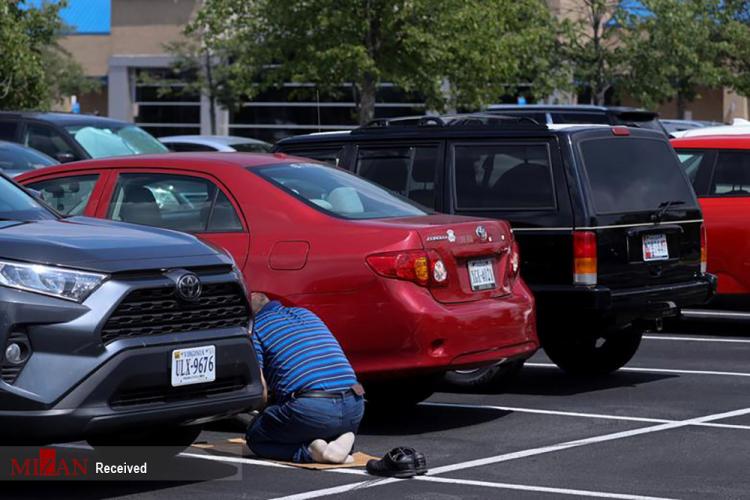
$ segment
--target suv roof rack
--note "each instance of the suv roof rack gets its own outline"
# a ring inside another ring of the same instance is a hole
[[[529,117],[506,115],[491,113],[469,113],[439,116],[433,115],[411,116],[392,118],[381,118],[373,120],[362,126],[353,130],[352,133],[358,133],[369,132],[377,129],[410,128],[446,127],[455,128],[461,127],[470,128],[504,128],[546,130],[547,126]]]

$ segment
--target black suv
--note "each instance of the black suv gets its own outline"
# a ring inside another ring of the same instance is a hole
[[[678,314],[679,308],[705,302],[715,290],[715,278],[705,273],[702,239],[702,214],[691,187],[665,135],[649,130],[619,126],[556,126],[554,131],[531,120],[479,114],[463,116],[410,118],[378,121],[350,132],[313,134],[285,139],[276,145],[278,151],[337,164],[420,204],[444,213],[500,218],[510,221],[521,247],[522,275],[537,296],[539,335],[549,357],[567,372],[603,374],[618,369],[632,358],[646,329],[658,329],[664,317]],[[466,384],[487,380],[492,370],[463,373]]]
[[[249,334],[250,314],[242,278],[229,256],[184,233],[82,217],[61,217],[4,176],[0,175],[0,436],[0,445],[9,443],[36,444],[86,439],[93,445],[162,445],[177,449],[189,445],[201,431],[201,424],[263,405],[261,377]]]
[[[42,152],[62,163],[94,158],[168,152],[167,148],[144,130],[130,123],[97,116],[67,113],[21,112],[0,112],[0,140],[19,143]]]

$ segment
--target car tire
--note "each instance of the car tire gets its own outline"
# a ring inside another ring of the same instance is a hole
[[[171,426],[169,427],[151,427],[141,430],[125,431],[121,433],[90,436],[86,440],[89,445],[98,450],[105,450],[112,447],[141,447],[148,448],[148,453],[165,456],[173,456],[179,454],[187,448],[195,441],[202,431],[202,426]]]
[[[593,334],[583,335],[573,338],[565,336],[555,337],[553,333],[542,340],[542,345],[547,355],[556,365],[569,374],[582,375],[606,375],[619,369],[632,359],[640,346],[643,330],[631,326],[602,336]]]
[[[389,411],[395,408],[406,408],[413,407],[430,397],[435,391],[439,376],[421,376],[407,379],[402,379],[384,382],[373,382],[365,384],[365,397],[367,404],[367,408],[377,412],[381,410]]]
[[[515,360],[510,362],[469,370],[459,370],[447,372],[444,378],[446,382],[456,387],[467,388],[478,388],[497,389],[505,387],[517,377],[523,367],[525,360]]]

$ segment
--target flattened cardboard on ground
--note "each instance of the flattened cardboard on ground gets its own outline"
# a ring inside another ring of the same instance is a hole
[[[217,451],[237,456],[250,457],[257,459],[289,466],[313,470],[325,470],[343,468],[364,468],[369,460],[378,458],[362,452],[355,452],[352,456],[354,460],[352,463],[342,464],[306,463],[298,463],[265,459],[250,455],[245,454],[245,440],[242,438],[233,438],[225,441],[205,443],[196,443],[191,446],[199,449]]]

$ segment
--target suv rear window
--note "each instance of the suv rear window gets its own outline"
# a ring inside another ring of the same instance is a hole
[[[682,202],[681,207],[695,207],[693,190],[682,170],[675,154],[668,144],[659,140],[632,138],[614,137],[610,138],[585,140],[580,143],[580,149],[588,178],[596,211],[600,214],[633,212],[654,210],[667,201]]]
[[[341,169],[313,163],[283,163],[249,169],[250,171],[271,182],[293,196],[322,212],[349,219],[368,219],[422,216],[428,213],[384,189]]]

